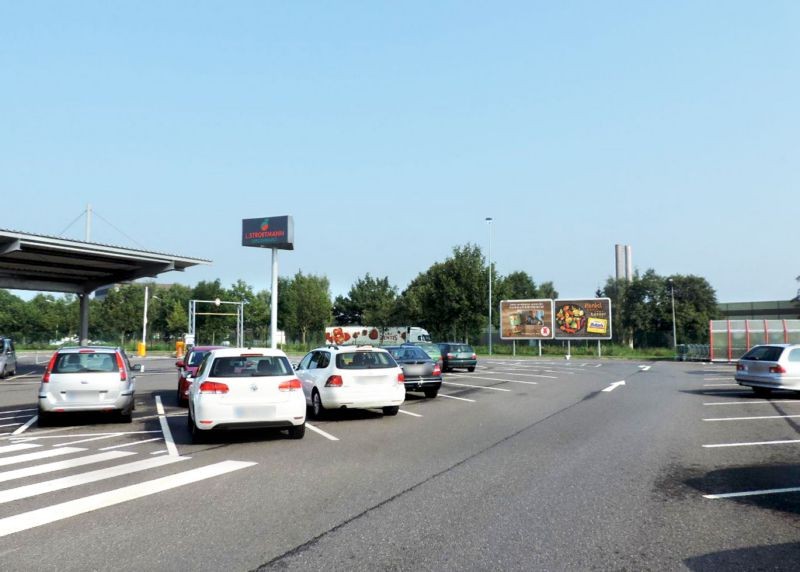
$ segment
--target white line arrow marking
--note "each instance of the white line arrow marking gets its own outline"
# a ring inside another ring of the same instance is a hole
[[[610,392],[612,391],[618,387],[626,384],[627,383],[623,380],[624,381],[619,381],[611,384],[606,388],[601,391],[605,392]]]

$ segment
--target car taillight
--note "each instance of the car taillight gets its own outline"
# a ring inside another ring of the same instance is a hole
[[[477,357],[475,353],[473,353],[471,357],[471,359],[477,359]]]
[[[404,384],[405,378],[403,373],[401,372],[399,372],[397,378],[397,382],[401,384]]]
[[[447,353],[447,357],[448,359],[452,359],[456,356],[452,353]]]
[[[325,387],[341,387],[343,384],[343,380],[341,376],[337,375],[331,375],[326,382]]]
[[[738,371],[743,371],[746,369],[744,364],[738,363],[737,362],[736,369]]]
[[[220,382],[210,381],[206,381],[201,384],[199,388],[199,393],[216,394],[224,394],[228,393],[229,389],[228,385]]]
[[[770,366],[769,371],[771,373],[776,373],[781,374],[786,373],[786,369],[782,366],[779,364],[780,365]]]
[[[438,363],[436,364],[435,364],[432,375],[435,376],[440,376],[441,374],[441,369]]]
[[[280,391],[292,391],[296,390],[301,389],[301,382],[297,378],[282,382],[278,386]]]
[[[51,371],[55,364],[57,357],[57,353],[54,353],[51,358],[47,366],[43,375],[42,383],[49,383],[50,379]]]
[[[127,381],[127,374],[124,362],[122,357],[120,353],[115,353],[117,365],[120,373],[120,381]]]

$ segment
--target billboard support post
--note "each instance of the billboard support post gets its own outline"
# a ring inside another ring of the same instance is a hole
[[[270,346],[273,350],[277,348],[277,317],[278,295],[278,248],[272,248],[272,256],[271,297],[270,320]]]

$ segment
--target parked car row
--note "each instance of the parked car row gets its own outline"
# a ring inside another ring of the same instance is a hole
[[[177,403],[188,407],[187,425],[194,440],[201,441],[213,431],[244,428],[286,428],[291,439],[304,437],[307,407],[316,419],[335,409],[381,409],[386,416],[395,416],[409,391],[420,391],[428,398],[436,398],[442,383],[442,372],[457,367],[475,370],[476,358],[473,349],[465,344],[409,344],[383,348],[368,346],[327,346],[312,350],[293,366],[282,351],[268,348],[234,348],[219,346],[195,346],[176,362],[178,372]],[[38,392],[38,423],[47,426],[56,414],[83,411],[113,412],[122,422],[130,422],[135,405],[135,374],[143,370],[141,365],[132,365],[122,348],[107,346],[63,347],[54,353],[45,370]]]
[[[269,427],[287,429],[291,438],[303,438],[307,407],[315,419],[323,418],[329,411],[337,409],[379,409],[387,416],[397,415],[408,391],[422,391],[427,398],[435,398],[442,384],[442,366],[417,344],[404,344],[389,347],[355,346],[325,346],[310,351],[297,363],[290,367],[286,354],[278,350],[259,348],[254,349],[198,347],[191,350],[184,360],[176,362],[179,372],[178,402],[185,395],[189,408],[187,422],[194,441],[202,441],[214,430]],[[470,347],[466,350],[454,347],[449,367],[475,368],[476,356]],[[193,370],[190,365],[197,359],[195,353],[203,355]],[[441,360],[448,358],[442,353]]]

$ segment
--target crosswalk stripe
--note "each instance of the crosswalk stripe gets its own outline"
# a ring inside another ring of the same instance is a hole
[[[0,492],[0,503],[5,503],[42,494],[86,484],[150,469],[189,459],[188,457],[181,457],[170,456],[166,457],[157,457],[97,470],[52,480],[19,487]]]
[[[30,453],[26,453],[7,458],[0,459],[0,466],[4,466],[32,461],[84,451],[85,451],[85,448],[69,447],[58,449],[49,449]]]
[[[57,461],[40,465],[2,472],[0,472],[0,482],[5,482],[21,478],[43,474],[51,472],[73,468],[116,459],[125,456],[134,455],[134,452],[115,451],[113,452],[96,454],[67,460]],[[58,451],[64,451],[63,448]]]
[[[40,445],[35,444],[21,443],[16,444],[3,446],[0,446],[0,454],[14,452],[27,449],[33,448],[40,447]]]
[[[89,496],[0,519],[0,537],[5,536],[82,514],[140,498],[255,465],[257,463],[234,461],[224,461],[215,464],[152,480]],[[173,462],[183,457],[159,457],[158,460],[167,460]]]

